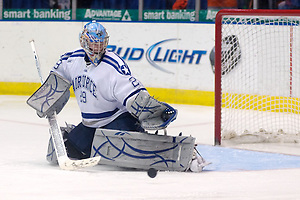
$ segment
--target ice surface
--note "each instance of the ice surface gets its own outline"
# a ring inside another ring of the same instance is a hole
[[[165,172],[159,172],[155,178],[148,178],[146,171],[136,171],[104,166],[98,166],[75,171],[65,171],[56,166],[49,165],[45,159],[47,146],[49,137],[47,120],[38,118],[33,109],[26,105],[27,96],[0,96],[0,148],[1,152],[0,173],[0,199],[7,200],[80,200],[104,199],[121,200],[165,200],[228,199],[232,200],[251,199],[300,199],[300,168],[261,170],[252,169],[250,165],[248,170],[235,169],[230,171],[222,169],[222,165],[218,165],[221,169],[215,170],[205,170],[201,173]],[[174,105],[179,111],[178,119],[167,129],[170,135],[181,132],[185,135],[191,135],[197,138],[197,143],[209,145],[213,144],[213,120],[214,112],[212,107],[180,105]],[[273,146],[261,144],[252,145],[234,146],[239,148],[256,149],[263,151],[270,151],[295,155],[300,155],[300,147],[277,144]],[[63,125],[64,121],[76,124],[80,122],[80,114],[76,104],[75,99],[71,98],[67,106],[58,116],[59,123]],[[229,157],[233,164],[239,162],[238,157]],[[218,162],[217,155],[214,162]],[[256,154],[248,154],[249,157]]]

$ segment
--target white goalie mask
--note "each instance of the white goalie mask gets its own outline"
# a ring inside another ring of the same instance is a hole
[[[100,63],[102,56],[105,52],[108,44],[109,38],[108,33],[107,33],[105,28],[99,23],[95,21],[94,21],[87,23],[84,27],[83,31],[79,34],[80,44],[81,46],[87,54],[91,62],[96,66]]]

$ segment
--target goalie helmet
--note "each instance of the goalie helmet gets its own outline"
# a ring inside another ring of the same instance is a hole
[[[107,45],[108,45],[109,37],[107,32],[105,28],[99,23],[95,21],[93,21],[86,24],[83,29],[79,36],[81,46],[87,54],[90,60],[93,64],[97,66],[100,62],[103,54],[105,53]]]

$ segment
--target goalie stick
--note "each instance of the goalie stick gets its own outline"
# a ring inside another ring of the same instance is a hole
[[[56,113],[52,114],[54,115],[48,116],[47,115],[48,122],[50,126],[50,133],[52,137],[52,141],[54,146],[60,168],[66,170],[73,170],[81,168],[89,167],[94,166],[98,164],[101,158],[100,156],[85,159],[77,160],[72,160],[68,157],[60,128],[58,123],[56,119]],[[37,70],[42,84],[44,83],[42,76],[40,68],[39,60],[35,47],[34,40],[32,40],[28,42],[30,42],[34,57]]]

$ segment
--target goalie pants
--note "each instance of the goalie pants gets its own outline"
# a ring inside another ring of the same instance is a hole
[[[66,138],[65,144],[67,151],[69,157],[79,159],[89,158],[91,153],[91,148],[95,133],[96,128],[87,127],[81,123],[80,123],[69,133],[64,135],[65,140]],[[141,126],[139,121],[130,114],[131,113],[126,112],[117,117],[115,120],[108,124],[104,126],[99,128],[119,130],[128,131],[130,131],[145,132],[145,131]]]

